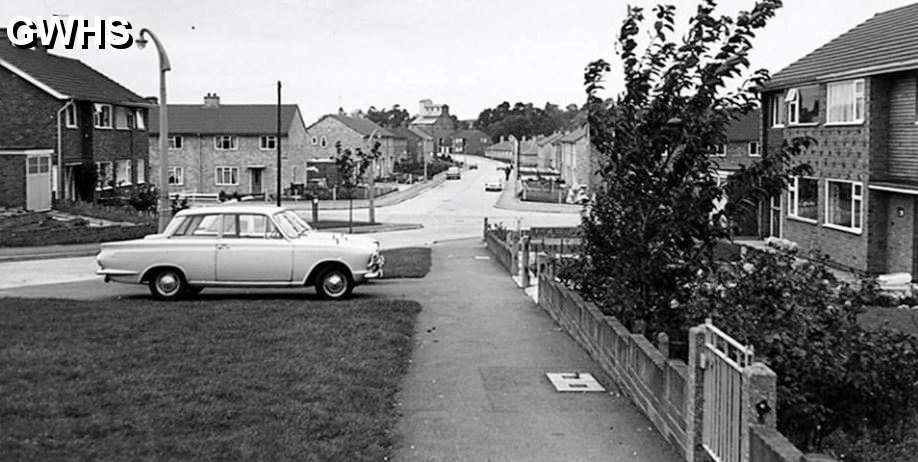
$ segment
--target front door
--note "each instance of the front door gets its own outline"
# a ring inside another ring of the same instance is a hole
[[[263,192],[262,176],[263,169],[258,168],[250,169],[251,180],[250,182],[251,186],[250,193],[253,194],[259,194]]]
[[[273,224],[267,216],[258,214],[224,214],[223,219],[223,228],[222,237],[217,245],[216,273],[218,282],[286,283],[292,281],[293,244],[282,237],[276,230]]]

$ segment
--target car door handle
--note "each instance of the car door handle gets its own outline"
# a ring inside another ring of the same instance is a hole
[[[216,244],[216,249],[219,250],[229,249],[229,246],[226,244]]]

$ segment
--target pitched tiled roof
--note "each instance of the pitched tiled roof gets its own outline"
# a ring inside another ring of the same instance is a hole
[[[486,148],[487,150],[504,151],[512,151],[512,145],[510,141],[505,140],[489,146]]]
[[[397,127],[395,128],[387,129],[395,135],[393,136],[415,142],[418,140],[422,139],[422,137],[412,130],[407,127]]]
[[[726,129],[726,136],[728,141],[741,141],[758,140],[760,137],[759,130],[761,114],[761,110],[757,109],[747,114],[732,122]]]
[[[201,104],[193,105],[176,105],[168,104],[169,132],[179,134],[269,135],[277,133],[277,106],[252,104],[230,105],[221,104],[216,107],[205,107]],[[283,135],[287,133],[298,111],[298,106],[294,104],[281,105],[281,131]],[[149,123],[149,132],[159,134],[158,107],[150,110]]]
[[[879,13],[788,66],[777,73],[765,85],[765,89],[774,89],[802,83],[863,76],[918,68],[918,3]]]
[[[421,138],[427,140],[432,140],[433,136],[426,132],[418,128],[414,127],[409,127],[407,128]]]
[[[393,133],[372,121],[366,118],[360,117],[355,117],[338,114],[329,114],[322,117],[308,128],[310,128],[327,118],[332,118],[340,122],[351,129],[364,136],[369,136],[376,130],[376,136],[383,137],[396,137]]]
[[[537,141],[539,146],[544,146],[555,142],[561,139],[565,135],[561,132],[557,132],[549,135],[540,137]]]
[[[484,132],[480,130],[476,129],[462,129],[457,131],[450,135],[453,138],[464,138],[469,139],[486,138],[490,140],[490,136]]]
[[[587,135],[586,124],[566,134],[559,139],[559,142],[570,143],[574,143],[583,137]]]
[[[12,46],[6,38],[5,29],[0,29],[0,67],[6,68],[12,72],[25,74],[30,79],[53,90],[65,98],[90,101],[140,106],[151,105],[145,99],[106,76],[80,61],[33,49],[22,49]]]

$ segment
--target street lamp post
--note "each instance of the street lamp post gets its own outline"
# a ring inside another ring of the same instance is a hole
[[[149,29],[142,28],[136,43],[141,50],[148,44],[147,35],[152,40],[156,47],[158,53],[160,73],[159,120],[159,152],[160,156],[159,177],[159,195],[157,208],[158,216],[158,231],[163,233],[170,220],[171,208],[169,202],[168,167],[168,123],[166,89],[166,72],[171,70],[171,65],[168,57],[160,41]]]
[[[375,186],[376,164],[375,156],[371,159],[370,176],[368,182],[368,202],[369,220],[370,224],[375,224]],[[373,139],[378,133],[379,129],[374,129],[368,137],[368,154],[371,154],[373,146]]]

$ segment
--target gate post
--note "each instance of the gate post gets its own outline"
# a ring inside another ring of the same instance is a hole
[[[530,240],[530,236],[524,236],[521,241],[521,263],[519,273],[521,285],[525,290],[529,285],[529,262]]]
[[[690,328],[689,334],[689,361],[687,373],[686,426],[686,440],[684,444],[684,454],[688,462],[709,460],[702,446],[704,398],[703,388],[704,380],[703,372],[705,361],[703,356],[706,329],[704,324]]]
[[[758,425],[770,428],[776,428],[776,410],[777,404],[776,379],[776,373],[761,362],[756,362],[743,369],[743,374],[741,412],[741,438],[744,443],[742,457],[743,462],[750,462],[750,425]]]
[[[488,219],[486,216],[483,221],[483,238],[485,241],[487,237],[488,227]]]

